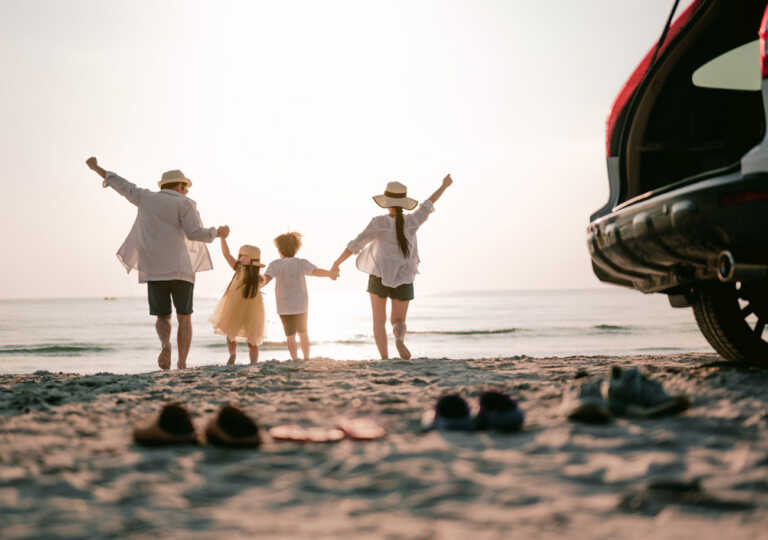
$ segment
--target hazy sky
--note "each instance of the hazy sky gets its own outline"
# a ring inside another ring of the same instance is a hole
[[[605,120],[613,100],[626,78],[660,33],[673,0],[427,1],[376,2],[363,0],[306,2],[0,0],[0,178],[3,201],[0,224],[7,237],[0,272],[0,297],[141,295],[135,272],[127,276],[114,255],[131,226],[136,210],[83,165],[87,156],[96,155],[103,166],[140,185],[154,189],[162,171],[180,167],[194,182],[191,193],[207,226],[230,224],[232,250],[245,242],[261,246],[266,261],[278,256],[271,238],[290,229],[304,232],[305,246],[298,254],[325,268],[380,209],[370,200],[392,179],[404,182],[414,198],[426,199],[448,171],[456,179],[418,235],[422,263],[416,291],[427,292],[473,289],[572,288],[598,286],[590,268],[584,233],[589,214],[607,200],[604,140]],[[216,243],[209,245],[216,270],[198,275],[197,295],[218,296],[232,275]],[[317,285],[363,289],[367,278],[346,262],[339,282]]]

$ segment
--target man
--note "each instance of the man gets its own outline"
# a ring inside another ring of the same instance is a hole
[[[157,317],[155,327],[162,346],[157,365],[165,371],[171,367],[171,299],[176,310],[178,322],[177,342],[178,346],[178,369],[185,369],[192,338],[191,314],[193,310],[193,291],[196,272],[212,269],[212,263],[205,242],[210,243],[217,237],[225,236],[230,231],[227,226],[204,228],[194,201],[186,197],[191,181],[178,170],[164,172],[159,183],[160,192],[140,188],[117,175],[100,167],[95,157],[91,157],[85,163],[103,178],[103,187],[111,187],[138,208],[137,217],[129,234],[116,255],[128,272],[135,268],[139,273],[139,283],[147,283],[150,314]]]

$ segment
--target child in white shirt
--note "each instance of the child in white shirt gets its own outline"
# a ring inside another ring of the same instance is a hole
[[[281,258],[273,261],[269,264],[265,273],[264,287],[274,278],[276,282],[275,290],[277,309],[283,325],[289,351],[293,360],[298,360],[296,337],[298,333],[304,359],[308,360],[310,356],[310,343],[307,330],[308,297],[305,276],[309,275],[321,277],[329,277],[334,280],[338,277],[338,271],[331,271],[317,268],[314,264],[305,259],[296,258],[295,255],[301,246],[302,235],[297,232],[290,232],[277,236],[274,241]]]

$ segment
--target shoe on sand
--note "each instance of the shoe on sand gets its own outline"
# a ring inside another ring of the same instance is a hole
[[[258,425],[246,414],[238,408],[232,405],[226,405],[219,410],[215,417],[210,420],[205,431],[207,442],[214,445],[236,448],[251,448],[260,446],[261,438]]]
[[[465,431],[470,431],[475,429],[475,420],[471,417],[469,405],[459,394],[449,394],[439,398],[433,410],[426,411],[422,417],[422,426],[423,430],[439,429]]]
[[[405,337],[407,329],[406,324],[402,322],[398,322],[393,325],[393,332],[395,339],[395,344],[401,359],[408,360],[411,358],[411,354],[409,350],[406,346],[404,342]]]
[[[340,418],[336,424],[337,428],[343,432],[348,437],[353,440],[366,441],[378,439],[384,437],[387,433],[385,429],[371,418]]]
[[[502,393],[493,391],[488,391],[481,394],[479,400],[480,409],[475,419],[476,428],[480,430],[489,429],[506,432],[511,432],[520,430],[524,420],[524,414],[518,407],[517,401]]]
[[[571,421],[593,424],[602,424],[610,422],[612,417],[602,393],[602,379],[596,379],[572,386],[564,392],[561,410]]]
[[[176,445],[187,444],[198,444],[198,440],[193,423],[186,409],[180,403],[170,403],[163,406],[157,417],[148,425],[141,427],[136,427],[133,432],[134,441],[138,444],[148,446]]]
[[[632,368],[624,370],[618,366],[613,366],[608,391],[608,408],[614,415],[640,418],[661,416],[674,414],[686,410],[690,405],[690,399],[684,395],[669,395],[659,382],[646,377],[636,368]]]
[[[269,429],[269,435],[275,440],[299,442],[335,442],[343,439],[346,435],[342,430],[334,428],[312,427],[304,427],[297,424],[289,424],[276,426]]]

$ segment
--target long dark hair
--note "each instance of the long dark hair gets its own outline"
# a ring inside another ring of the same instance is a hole
[[[227,288],[227,292],[228,292],[237,276],[238,271],[242,270],[243,274],[243,279],[240,286],[243,291],[243,297],[247,299],[255,297],[258,293],[259,287],[261,281],[260,272],[260,267],[253,265],[244,265],[239,261],[235,263],[235,273]]]
[[[397,240],[404,257],[408,257],[409,253],[409,245],[404,233],[404,224],[403,209],[400,207],[395,207],[395,220]]]
[[[247,299],[255,297],[258,293],[260,282],[260,267],[255,265],[243,265],[242,270],[244,273],[242,285],[243,293],[243,297]]]

